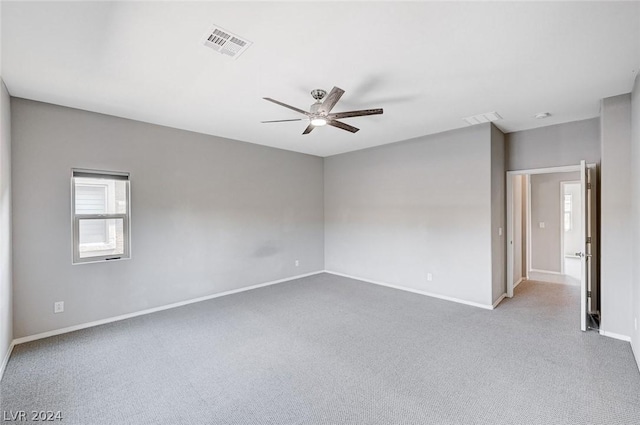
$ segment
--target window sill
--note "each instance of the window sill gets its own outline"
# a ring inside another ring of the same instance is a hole
[[[104,258],[89,259],[82,261],[76,262],[72,261],[72,265],[94,264],[97,263],[110,263],[122,261],[131,259],[131,257],[121,257],[116,256],[112,257],[107,257],[110,259]]]

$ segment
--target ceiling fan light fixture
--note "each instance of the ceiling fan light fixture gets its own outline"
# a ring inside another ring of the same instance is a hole
[[[323,126],[327,124],[327,120],[325,118],[317,117],[311,119],[311,124],[316,127],[319,126]]]

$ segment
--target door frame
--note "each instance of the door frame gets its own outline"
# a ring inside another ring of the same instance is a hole
[[[535,169],[515,170],[506,172],[506,199],[507,209],[506,213],[507,221],[507,236],[506,240],[507,248],[507,297],[512,298],[514,289],[513,272],[514,255],[513,236],[514,232],[513,223],[513,176],[518,175],[523,175],[528,176],[536,174],[545,174],[567,172],[580,172],[581,168],[579,164],[576,165],[540,168]],[[527,187],[527,241],[527,250],[526,254],[527,260],[527,270],[529,270],[531,265],[531,245],[530,228],[531,224],[530,209],[531,194],[530,187]],[[531,183],[527,177],[527,186]]]

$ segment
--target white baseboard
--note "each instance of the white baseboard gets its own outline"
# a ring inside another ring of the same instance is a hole
[[[513,286],[514,289],[521,283],[526,279],[523,277],[521,277]]]
[[[1,364],[0,365],[0,381],[2,380],[4,373],[10,357],[13,349],[15,345],[15,341],[12,341],[8,348],[8,349]]]
[[[54,330],[14,339],[13,345],[16,345],[53,336],[114,322],[161,311],[179,307],[190,304],[208,300],[224,296],[272,285],[323,273],[323,270],[286,278],[223,292],[174,303],[153,308],[90,322]]]
[[[495,309],[500,303],[503,299],[507,297],[507,295],[508,294],[504,293],[493,303],[492,308],[493,309]]]
[[[383,286],[414,293],[444,300],[472,306],[484,309],[493,310],[494,306],[492,305],[477,303],[443,295],[431,293],[415,289],[372,280],[355,276],[345,274],[328,270],[324,270],[325,273],[331,274],[352,279]]]
[[[628,336],[623,335],[605,331],[603,330],[599,330],[600,335],[606,336],[612,338],[628,342],[631,342],[631,338]]]
[[[563,273],[559,272],[546,270],[538,269],[530,269],[529,272],[534,272],[550,274],[557,275],[563,275]]]

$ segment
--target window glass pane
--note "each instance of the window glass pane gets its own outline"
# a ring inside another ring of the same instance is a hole
[[[78,184],[76,186],[76,214],[105,214],[107,205],[107,193],[108,189],[107,185],[100,185]]]
[[[86,214],[125,214],[127,211],[127,181],[96,178],[74,177],[75,191],[75,212],[77,215]]]
[[[572,230],[572,214],[569,212],[565,212],[564,215],[564,227],[565,231],[569,231]]]
[[[124,219],[79,219],[79,257],[82,258],[124,254]]]

